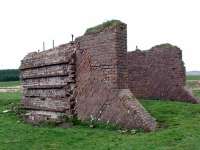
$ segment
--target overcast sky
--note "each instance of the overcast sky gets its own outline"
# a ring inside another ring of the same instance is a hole
[[[128,51],[134,50],[136,45],[141,49],[145,50],[150,48],[155,45],[163,43],[170,43],[179,47],[183,50],[183,59],[185,63],[187,71],[192,70],[200,70],[200,0],[117,0],[0,0],[0,69],[13,68],[18,68],[20,64],[20,60],[28,53],[42,48],[42,43],[44,40],[46,44],[46,48],[52,47],[52,40],[55,40],[55,45],[70,42],[72,32],[76,36],[82,35],[87,28],[112,19],[118,19],[128,24]]]

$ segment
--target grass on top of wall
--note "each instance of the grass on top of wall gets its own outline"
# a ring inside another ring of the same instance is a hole
[[[105,28],[117,26],[117,25],[123,23],[119,20],[109,20],[111,21],[107,21],[101,24],[87,29],[85,33],[86,34],[94,33],[103,31]]]

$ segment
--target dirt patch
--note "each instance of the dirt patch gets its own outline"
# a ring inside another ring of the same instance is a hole
[[[187,84],[187,87],[192,89],[193,90],[200,89],[200,81],[196,80],[188,80],[186,86]]]
[[[20,86],[16,86],[12,87],[0,87],[0,93],[5,93],[3,92],[7,93],[5,92],[13,93],[11,92],[16,92],[20,91],[21,86],[20,88]]]

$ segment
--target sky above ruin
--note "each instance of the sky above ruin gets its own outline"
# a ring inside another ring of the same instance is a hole
[[[170,43],[179,47],[183,50],[183,58],[187,71],[196,70],[200,70],[200,8],[200,0],[117,0],[68,0],[4,0],[0,0],[0,68],[1,69],[19,68],[20,62],[26,54],[33,51],[42,50],[42,44],[45,40],[45,48],[47,49],[52,47],[52,40],[55,40],[55,46],[71,41],[71,34],[73,34],[77,37],[82,35],[88,27],[94,26],[108,20],[114,19],[118,19],[128,24],[128,51],[135,50],[136,45],[143,50],[149,49],[153,46],[163,43]]]

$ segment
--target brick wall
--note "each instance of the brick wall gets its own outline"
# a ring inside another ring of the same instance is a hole
[[[82,36],[77,38],[74,43],[68,43],[47,51],[30,53],[23,59],[20,67],[22,84],[23,90],[22,105],[27,111],[25,118],[26,121],[32,123],[38,123],[42,121],[52,121],[59,122],[63,121],[63,116],[73,117],[76,116],[82,120],[98,121],[108,123],[116,124],[122,127],[130,129],[135,128],[142,128],[146,131],[153,131],[156,127],[156,121],[145,109],[134,96],[141,98],[156,99],[169,99],[197,103],[200,101],[191,94],[185,87],[185,70],[180,49],[174,46],[167,44],[156,46],[148,51],[141,51],[139,50],[127,53],[127,25],[123,23],[118,23],[93,32],[87,32]]]
[[[126,59],[127,53],[127,40],[126,42],[127,37],[126,24],[122,23],[120,24],[114,28],[110,28],[103,30],[105,31],[94,33],[89,33],[76,39],[76,42],[79,43],[79,47],[80,51],[87,50],[89,53],[91,57],[91,67],[96,70],[99,70],[104,73],[104,77],[103,77],[105,82],[109,82],[109,84],[112,84],[112,88],[127,88],[128,84],[127,83],[127,75],[128,77],[127,68],[127,57]],[[78,65],[78,61],[77,59],[77,63]]]
[[[116,124],[122,127],[131,129],[134,128],[142,128],[146,131],[151,131],[155,129],[156,123],[154,119],[150,115],[141,105],[138,101],[133,95],[128,88],[127,79],[128,72],[127,68],[126,29],[126,25],[122,23],[117,26],[113,28],[107,28],[100,32],[84,35],[75,40],[78,45],[76,56],[76,86],[77,84],[76,93],[76,109],[78,118],[82,120],[98,121],[106,123]]]
[[[147,51],[143,51],[137,50],[132,52],[128,52],[128,66],[129,74],[128,72],[129,78],[129,87],[135,96],[139,98],[162,99],[169,99],[174,100],[185,101],[195,103],[199,102],[197,98],[193,97],[191,92],[190,92],[184,87],[186,78],[185,75],[185,69],[184,64],[182,60],[182,54],[181,50],[177,47],[169,44],[164,44],[162,45],[158,45]]]

